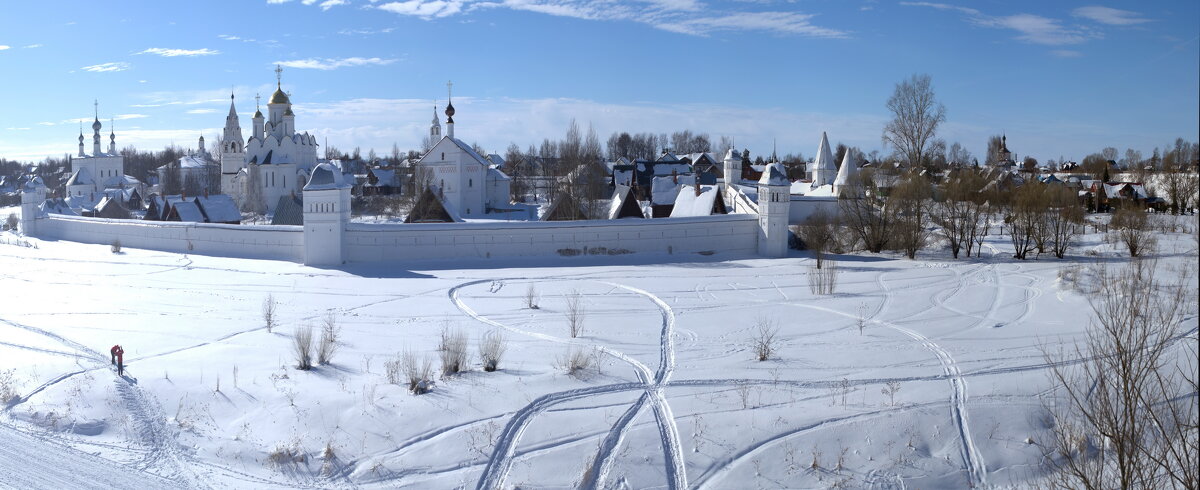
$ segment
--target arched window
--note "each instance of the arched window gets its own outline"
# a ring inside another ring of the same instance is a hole
[[[473,179],[469,179],[469,186],[467,187],[473,187]]]

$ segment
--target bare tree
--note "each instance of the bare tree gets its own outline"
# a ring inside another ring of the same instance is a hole
[[[1047,195],[1048,209],[1043,220],[1044,228],[1049,233],[1052,253],[1057,258],[1062,259],[1079,235],[1084,218],[1084,211],[1077,201],[1075,191],[1064,186],[1059,186],[1047,189]]]
[[[979,194],[984,182],[979,173],[973,170],[964,169],[949,179],[944,187],[943,200],[932,205],[931,220],[940,227],[940,233],[948,240],[953,258],[958,258],[960,251],[965,249],[967,257],[971,256],[975,240],[983,225],[983,208]]]
[[[1170,203],[1172,214],[1179,214],[1186,211],[1200,188],[1200,179],[1194,168],[1190,168],[1187,164],[1169,154],[1170,158],[1165,159],[1162,172],[1157,175]]]
[[[838,263],[836,260],[828,259],[824,261],[824,267],[819,268],[810,266],[806,277],[812,294],[821,295],[834,294],[839,272]]]
[[[1025,260],[1029,252],[1036,250],[1036,239],[1046,206],[1042,185],[1034,183],[1029,183],[1018,188],[1014,195],[1010,213],[1005,221],[1011,231],[1010,238],[1014,248],[1014,258]]]
[[[1153,250],[1156,241],[1150,221],[1145,210],[1135,205],[1120,208],[1114,214],[1110,222],[1112,238],[1126,247],[1131,257],[1138,257]]]
[[[276,313],[277,307],[277,303],[271,294],[270,294],[263,300],[262,307],[262,316],[264,324],[269,334],[278,324],[278,318]]]
[[[1137,260],[1118,271],[1100,269],[1097,292],[1090,298],[1096,317],[1089,327],[1086,340],[1071,350],[1052,353],[1043,348],[1054,381],[1062,393],[1046,406],[1052,417],[1051,440],[1041,445],[1046,463],[1053,471],[1047,483],[1053,488],[1172,488],[1195,489],[1200,482],[1200,446],[1198,442],[1196,341],[1184,340],[1185,349],[1177,358],[1172,356],[1184,315],[1195,301],[1194,278],[1184,271],[1174,283],[1154,279],[1154,262]]]
[[[584,308],[581,303],[581,294],[577,291],[572,291],[566,297],[566,317],[568,324],[569,333],[572,338],[576,338],[583,334],[584,328],[584,321],[586,317],[586,313]]]
[[[241,211],[260,215],[265,213],[267,209],[263,189],[260,172],[256,165],[250,165],[247,169],[247,178],[244,189],[245,189],[240,205]]]
[[[885,126],[882,138],[883,142],[892,146],[907,159],[910,166],[923,165],[927,145],[933,139],[939,124],[945,121],[945,106],[935,100],[930,75],[914,75],[909,79],[903,81],[896,85],[895,91],[887,103],[887,108],[893,113],[893,120]]]
[[[534,283],[530,283],[527,288],[524,298],[526,307],[530,309],[539,309],[539,304],[540,296]]]
[[[917,252],[922,249],[929,234],[927,225],[929,220],[928,204],[932,194],[930,186],[924,178],[916,174],[912,173],[895,187],[889,197],[887,205],[895,213],[894,244],[902,250],[908,258],[914,259]]]
[[[885,206],[870,172],[860,172],[859,177],[862,187],[865,191],[865,196],[861,198],[854,198],[838,199],[843,224],[853,233],[867,250],[873,253],[878,253],[888,246],[892,236],[894,224],[894,211]]]
[[[895,396],[898,392],[900,390],[901,386],[899,381],[890,381],[886,383],[886,386],[880,391],[885,395],[889,397],[889,405],[893,407],[895,406]]]
[[[832,248],[836,248],[837,230],[838,225],[836,217],[832,217],[823,211],[819,210],[817,212],[809,216],[804,223],[795,227],[796,231],[805,247],[813,253],[816,264],[816,268],[820,269],[824,262],[826,253]]]

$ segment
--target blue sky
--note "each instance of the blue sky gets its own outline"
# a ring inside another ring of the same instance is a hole
[[[834,0],[743,0],[723,2],[696,0],[379,0],[24,2],[0,0],[0,157],[30,159],[76,152],[79,118],[91,119],[96,98],[106,137],[114,117],[118,144],[156,150],[169,143],[193,146],[198,136],[215,139],[224,123],[232,88],[244,129],[249,127],[256,92],[267,97],[275,86],[274,64],[284,64],[283,83],[296,105],[297,127],[342,150],[416,148],[431,121],[434,98],[445,105],[447,79],[454,81],[457,137],[500,153],[512,141],[524,148],[545,138],[561,138],[571,117],[593,126],[603,141],[613,130],[660,133],[683,129],[736,137],[737,146],[768,154],[774,141],[780,151],[814,155],[822,130],[834,141],[879,150],[882,127],[889,118],[884,104],[898,82],[915,73],[928,73],[948,118],[938,135],[949,143],[960,142],[982,160],[988,135],[1006,132],[1011,150],[1022,156],[1079,159],[1106,146],[1150,152],[1179,138],[1200,140],[1200,2],[1053,2],[981,1],[956,3]]]

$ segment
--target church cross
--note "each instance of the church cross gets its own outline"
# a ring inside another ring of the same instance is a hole
[[[275,70],[274,70],[277,76],[277,85],[281,85],[281,77],[282,69],[280,65],[277,65]]]
[[[452,81],[448,81],[447,83],[448,91],[448,99],[451,98],[452,94],[452,85],[453,85]]]
[[[98,119],[98,99],[95,99],[94,102],[95,113],[95,118]]]
[[[260,94],[255,93],[257,94],[255,95],[256,105],[256,110],[258,110],[260,103]]]

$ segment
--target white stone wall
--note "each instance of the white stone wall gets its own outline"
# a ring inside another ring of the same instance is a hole
[[[663,253],[682,254],[707,253],[743,255],[757,253],[757,223],[755,215],[723,215],[710,217],[643,220],[609,220],[558,222],[415,224],[394,225],[352,224],[346,228],[344,249],[349,262],[462,258],[479,258],[586,255],[607,254],[613,250],[637,253]]]
[[[792,196],[790,202],[790,209],[788,217],[788,225],[804,224],[808,217],[822,210],[827,216],[834,217],[839,215],[840,209],[838,199],[834,197],[812,197]]]
[[[37,220],[36,230],[39,238],[67,240],[105,245],[119,239],[123,247],[139,248],[181,253],[192,253],[206,255],[301,261],[304,254],[302,226],[268,226],[167,222],[77,217],[50,215],[50,217]]]

